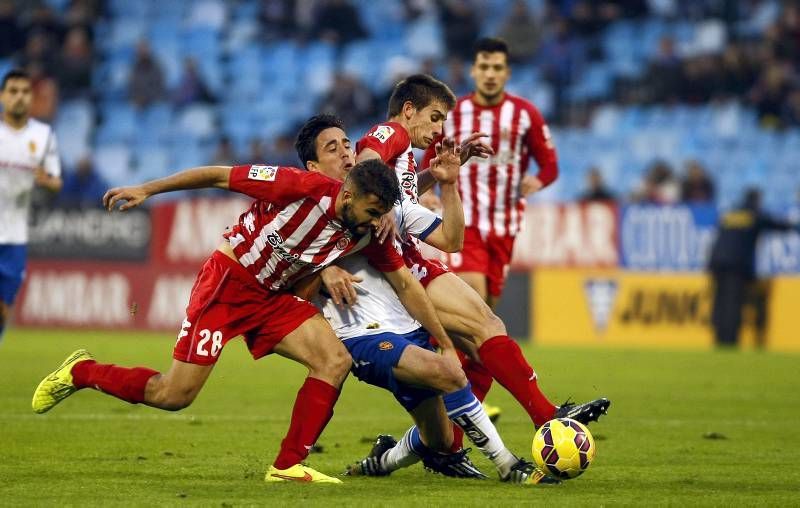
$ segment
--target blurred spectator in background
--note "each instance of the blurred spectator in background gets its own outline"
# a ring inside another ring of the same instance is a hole
[[[182,74],[173,93],[173,100],[176,106],[181,107],[194,103],[213,103],[217,100],[205,82],[199,70],[196,60],[191,57],[186,57],[183,62]]]
[[[332,87],[321,100],[317,109],[322,113],[336,114],[346,125],[356,126],[365,124],[375,116],[375,100],[371,92],[357,77],[341,72],[335,72]]]
[[[724,50],[722,55],[721,84],[721,91],[724,96],[729,97],[735,97],[744,96],[752,86],[755,80],[755,76],[754,69],[747,60],[741,48],[738,44],[730,44]]]
[[[760,75],[756,84],[750,92],[750,98],[756,109],[762,127],[774,129],[780,127],[780,122],[783,106],[790,89],[788,65],[778,61],[773,61],[766,64]]]
[[[55,45],[51,43],[49,38],[44,32],[35,32],[28,35],[23,49],[18,59],[21,66],[26,67],[31,63],[35,62],[40,64],[47,69],[54,69],[56,60]]]
[[[102,208],[102,197],[109,187],[107,183],[95,169],[90,156],[83,156],[77,163],[74,171],[65,173],[63,187],[56,203],[61,206],[67,207],[90,208]]]
[[[228,166],[237,164],[238,160],[239,160],[236,154],[231,141],[227,136],[222,136],[219,140],[216,148],[212,156],[211,165],[215,165]]]
[[[650,91],[649,95],[652,100],[660,102],[673,101],[677,98],[677,94],[681,81],[681,72],[682,65],[680,60],[675,51],[675,43],[673,38],[669,36],[665,36],[660,39],[657,52],[650,62],[645,77],[646,85]]]
[[[23,28],[29,38],[34,35],[42,35],[46,42],[48,48],[55,50],[63,39],[64,27],[53,8],[49,6],[46,2],[29,2],[34,4],[33,7],[28,6],[21,17],[23,21]]]
[[[472,57],[472,45],[479,36],[480,28],[476,11],[476,5],[468,0],[440,0],[440,20],[443,28],[445,48],[448,55],[457,57],[469,61]]]
[[[800,127],[800,87],[791,91],[782,109],[782,122],[783,126],[791,128],[796,128]]]
[[[656,161],[649,169],[645,175],[640,187],[633,192],[632,201],[648,204],[673,204],[678,202],[680,197],[680,187],[674,175],[672,168],[664,161]]]
[[[237,161],[237,163],[246,164],[259,164],[282,165],[271,159],[269,160],[262,141],[259,137],[254,137],[250,139],[248,146],[248,155],[242,160]]]
[[[570,31],[568,20],[560,16],[550,21],[551,31],[543,40],[539,53],[538,63],[545,79],[553,86],[556,117],[562,119],[565,106],[565,91],[582,69],[585,58],[584,44]]]
[[[452,57],[447,60],[446,69],[446,74],[443,80],[451,89],[458,96],[464,95],[472,91],[472,84],[467,78],[467,69],[464,62],[461,58]],[[422,73],[434,74],[423,70]],[[382,104],[388,103],[388,96],[386,101]]]
[[[323,0],[316,11],[312,31],[316,36],[339,46],[345,45],[353,41],[365,38],[368,34],[362,23],[359,12],[349,0]]]
[[[13,0],[0,0],[0,58],[7,58],[12,56],[23,47],[25,40],[24,33],[19,24],[19,17],[16,5]]]
[[[579,201],[583,202],[602,201],[611,201],[615,199],[615,197],[611,191],[606,185],[601,171],[597,167],[593,167],[587,172],[586,180],[587,184],[586,191],[579,196]]]
[[[295,167],[305,167],[298,159],[297,153],[294,147],[294,139],[293,134],[284,132],[277,136],[274,141],[271,149],[268,153],[266,160],[271,164]]]
[[[539,45],[540,35],[541,30],[537,20],[530,12],[525,0],[514,0],[508,14],[499,31],[499,37],[505,40],[509,46],[509,60],[512,64],[527,62],[534,56]],[[457,95],[461,95],[449,81],[448,83]]]
[[[297,26],[295,22],[294,9],[294,2],[291,0],[259,0],[258,14],[258,18],[261,28],[261,38],[267,41],[278,40],[296,36],[296,30]]]
[[[66,99],[88,96],[91,90],[91,85],[93,61],[93,56],[88,34],[83,28],[75,27],[68,30],[61,52],[57,69],[57,76],[62,96]]]
[[[734,346],[738,343],[738,337],[742,319],[742,308],[749,294],[755,290],[755,254],[758,238],[764,232],[772,230],[783,231],[792,230],[795,226],[788,222],[776,219],[761,211],[761,193],[758,189],[752,188],[747,190],[740,207],[722,215],[716,239],[712,245],[708,268],[714,280],[714,294],[712,319],[717,345]],[[766,326],[766,295],[762,293],[757,309],[756,327],[762,331],[759,345],[763,345],[763,331]]]
[[[138,43],[136,50],[136,58],[130,71],[129,84],[129,97],[133,104],[141,108],[148,106],[165,98],[165,80],[163,71],[160,64],[152,53],[149,44],[143,40]]]
[[[59,90],[58,83],[53,77],[48,74],[44,65],[41,61],[30,61],[26,68],[30,78],[33,97],[30,108],[30,116],[43,121],[50,122],[55,118],[58,108],[59,100]]]
[[[691,160],[686,163],[686,169],[684,178],[681,184],[681,201],[690,204],[714,204],[715,193],[714,189],[714,185],[703,166],[697,160]]]

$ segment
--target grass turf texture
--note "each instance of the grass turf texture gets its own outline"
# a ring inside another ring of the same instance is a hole
[[[798,356],[740,352],[668,352],[524,347],[540,378],[540,385],[557,403],[569,396],[580,401],[604,394],[614,401],[609,415],[590,427],[597,441],[597,459],[582,477],[554,487],[529,488],[489,481],[454,480],[427,473],[418,465],[385,478],[345,478],[345,485],[264,484],[263,476],[286,430],[294,397],[305,375],[303,368],[283,358],[269,357],[254,363],[239,340],[230,343],[195,404],[177,414],[128,404],[88,389],[77,393],[46,415],[33,415],[29,404],[36,383],[80,345],[88,348],[102,361],[167,369],[174,340],[167,335],[20,330],[12,328],[0,348],[0,505],[188,505],[221,506],[262,505],[345,506],[516,505],[533,502],[564,505],[788,505],[796,503],[800,472],[797,459],[798,387]],[[328,474],[339,473],[345,464],[366,454],[378,432],[403,433],[411,421],[389,394],[349,378],[332,421],[320,439],[324,452],[310,455],[309,464]],[[495,385],[488,400],[504,409],[498,428],[511,450],[529,458],[533,429],[526,415],[502,387]],[[489,462],[473,450],[472,460],[494,479],[495,473]]]

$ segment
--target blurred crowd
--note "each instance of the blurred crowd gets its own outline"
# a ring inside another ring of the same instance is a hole
[[[512,50],[511,60],[515,68],[531,68],[551,87],[553,103],[547,118],[555,126],[585,126],[594,108],[608,101],[624,105],[701,104],[734,100],[754,109],[766,130],[800,127],[800,4],[788,0],[400,0],[392,3],[396,8],[395,19],[410,24],[422,19],[433,20],[444,53],[412,62],[398,58],[393,79],[415,71],[429,72],[448,82],[458,95],[470,91],[469,68],[472,42],[487,32],[507,39]],[[0,1],[0,59],[26,69],[33,78],[35,93],[33,116],[51,122],[56,116],[60,101],[98,97],[97,62],[106,57],[96,39],[98,25],[108,21],[110,6],[105,0]],[[241,4],[255,2],[259,41],[294,40],[301,44],[313,40],[325,40],[340,52],[348,45],[392,28],[364,18],[358,0],[200,0],[188,15],[217,17],[224,30],[231,11]],[[168,86],[163,63],[146,39],[137,43],[128,76],[125,100],[139,108],[166,102],[179,109],[195,104],[221,104],[195,58],[184,57],[177,84]],[[613,77],[610,89],[602,97],[576,98],[567,93],[593,65],[614,60],[607,43],[611,27],[627,26],[632,31],[691,23],[695,32],[690,43],[666,30],[651,53],[644,55],[644,69]],[[331,85],[316,98],[314,111],[339,113],[348,125],[363,126],[385,116],[386,95],[358,77],[336,67]],[[714,185],[699,162],[689,161],[681,177],[666,163],[654,164],[633,196],[617,196],[645,202],[714,201]],[[213,156],[216,161],[295,161],[291,147],[292,129],[272,139],[252,138],[246,153],[237,153],[230,139],[222,135]],[[586,196],[605,196],[601,171],[590,170]],[[502,7],[502,20],[493,26],[487,25],[488,13]]]

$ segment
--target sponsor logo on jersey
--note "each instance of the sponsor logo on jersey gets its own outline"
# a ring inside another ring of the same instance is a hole
[[[250,169],[248,174],[248,178],[253,180],[268,181],[274,181],[278,170],[278,166],[253,165]]]
[[[393,349],[393,344],[389,341],[381,341],[383,342],[379,343],[378,348],[383,351],[385,351]]]
[[[374,137],[382,143],[384,143],[394,134],[395,130],[391,126],[385,125],[381,125],[374,131],[369,135]]]
[[[596,329],[600,331],[605,331],[612,313],[618,289],[618,284],[615,280],[609,279],[588,279],[584,284],[584,291],[592,318]]]

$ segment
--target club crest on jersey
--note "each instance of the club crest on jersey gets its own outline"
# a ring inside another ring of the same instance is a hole
[[[378,346],[379,350],[385,351],[393,349],[393,344],[389,341],[381,341]]]
[[[29,141],[29,149],[31,153],[32,154],[34,154],[36,152],[36,148],[37,146],[35,141]]]
[[[278,166],[253,165],[250,169],[248,174],[248,178],[253,180],[268,181],[274,181],[278,170]]]
[[[374,131],[369,135],[377,139],[382,143],[384,143],[394,134],[395,130],[391,126],[385,125],[381,125]]]
[[[345,250],[349,244],[350,240],[348,237],[341,237],[336,243],[335,247],[339,250]]]

